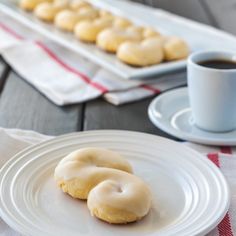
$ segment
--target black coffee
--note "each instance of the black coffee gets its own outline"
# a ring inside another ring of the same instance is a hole
[[[228,60],[208,60],[204,61],[198,62],[199,65],[210,68],[221,69],[236,69],[236,62],[235,62]]]

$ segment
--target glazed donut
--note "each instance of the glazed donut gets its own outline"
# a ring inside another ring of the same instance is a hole
[[[63,10],[58,13],[55,18],[54,23],[57,27],[63,30],[71,32],[73,31],[76,24],[79,20],[78,14],[72,10],[66,9],[67,10]]]
[[[83,7],[79,8],[77,12],[79,17],[79,20],[88,20],[86,19],[92,20],[99,17],[99,10],[95,8],[91,7],[90,7],[86,6],[88,7]]]
[[[96,19],[93,21],[82,21],[78,23],[75,27],[74,32],[76,37],[81,40],[87,42],[91,43],[95,43],[96,41],[97,36],[102,30],[111,26],[113,21],[112,18],[111,19],[109,15],[108,17],[104,17]]]
[[[73,10],[77,10],[83,7],[92,7],[91,4],[85,1],[81,0],[71,0],[70,4],[70,8]]]
[[[96,18],[98,16],[98,12],[96,9],[89,7],[84,7],[82,8],[81,8],[77,11],[78,12],[67,9],[60,12],[56,15],[54,23],[59,28],[66,31],[73,32],[74,29],[76,24],[81,21],[88,19],[88,20]]]
[[[45,2],[51,2],[54,0],[20,0],[19,4],[22,9],[29,11],[33,11],[38,4]]]
[[[114,18],[114,17],[111,12],[108,11],[103,9],[100,9],[99,12],[99,16],[102,17],[109,17],[107,16]]]
[[[137,32],[141,34],[142,34],[143,39],[154,37],[158,37],[159,36],[161,37],[160,33],[156,31],[151,28],[144,27],[140,26],[133,25],[129,26],[127,28],[128,31],[133,32]]]
[[[189,48],[186,42],[183,40],[177,37],[167,37],[164,43],[164,56],[166,61],[178,60],[186,58],[189,54]]]
[[[34,14],[40,19],[48,22],[52,22],[54,19],[56,15],[62,8],[59,6],[54,5],[54,3],[45,2],[37,5],[34,11]]]
[[[102,49],[108,52],[112,53],[116,53],[119,47],[123,42],[128,41],[140,41],[142,38],[142,34],[141,34],[138,32],[134,31],[130,31],[127,29],[116,28],[112,27],[114,28],[109,28],[102,31],[98,34],[96,42],[97,46]]]
[[[114,27],[121,28],[126,28],[132,25],[132,22],[125,18],[116,16],[114,20]]]
[[[69,7],[70,0],[54,0],[53,3],[55,7],[62,9]]]
[[[75,198],[83,199],[87,199],[87,205],[91,214],[102,220],[112,223],[121,224],[136,221],[145,216],[149,211],[151,204],[151,194],[147,185],[139,178],[132,174],[132,169],[129,163],[121,156],[117,153],[103,148],[83,148],[73,152],[60,161],[55,170],[54,177],[59,187],[65,192]]]
[[[127,30],[130,32],[136,32],[142,35],[144,31],[144,28],[140,26],[132,25],[128,27],[127,26]]]
[[[143,38],[148,38],[161,36],[159,32],[156,31],[151,28],[144,28],[143,33]]]
[[[156,64],[158,64],[163,61],[164,57],[162,42],[159,38],[150,38],[146,39],[141,42],[126,42],[122,44],[119,48],[117,52],[117,57],[123,62],[130,65],[135,66],[148,66]]]

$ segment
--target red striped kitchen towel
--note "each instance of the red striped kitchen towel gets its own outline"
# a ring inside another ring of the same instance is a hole
[[[194,149],[200,152],[205,154],[207,158],[211,160],[223,173],[227,180],[231,191],[231,203],[229,211],[219,225],[206,236],[232,236],[236,235],[236,170],[236,148],[228,147],[212,147],[206,146],[190,143],[184,143]]]
[[[89,61],[77,54],[54,43],[46,40],[36,33],[2,13],[0,13],[0,52],[3,57],[20,76],[30,83],[37,89],[57,105],[63,105],[84,102],[102,96],[110,103],[117,105],[142,99],[160,93],[160,92],[186,84],[186,78],[181,74],[177,75],[175,79],[165,76],[149,81],[130,81],[124,80]]]
[[[52,101],[58,105],[62,105],[82,102],[97,98],[101,96],[109,102],[116,105],[139,100],[182,85],[186,84],[186,79],[184,73],[178,73],[175,77],[171,76],[159,76],[158,79],[139,81],[126,81],[83,58],[77,54],[62,47],[54,43],[47,41],[41,36],[34,31],[28,29],[5,15],[4,10],[0,8],[0,38],[0,53],[16,72]],[[150,18],[156,19],[155,23],[161,32],[168,34],[170,33],[185,38],[191,46],[191,50],[195,51],[198,50],[223,48],[226,50],[236,50],[236,38],[232,35],[209,26],[184,18],[160,9],[151,8],[140,4],[128,1],[117,1],[117,5],[120,9],[128,14],[132,14],[135,10],[136,14],[143,17],[144,22],[149,22]]]

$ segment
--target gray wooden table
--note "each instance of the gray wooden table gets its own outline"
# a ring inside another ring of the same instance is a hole
[[[70,132],[85,130],[102,129],[120,129],[140,131],[156,134],[163,136],[172,138],[152,125],[147,116],[147,108],[152,99],[146,99],[142,101],[116,107],[101,99],[99,99],[81,104],[62,107],[59,107],[53,104],[30,85],[22,79],[0,58],[0,126],[10,128],[31,129],[49,135],[58,135]],[[139,2],[161,8],[185,17],[220,28],[232,33],[236,34],[236,0],[149,0],[143,1],[139,0]],[[181,72],[181,76],[186,76],[185,72]],[[175,77],[175,74],[169,75]]]

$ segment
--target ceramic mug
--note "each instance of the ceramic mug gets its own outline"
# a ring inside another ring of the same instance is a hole
[[[187,69],[188,83],[188,90],[194,122],[196,126],[202,129],[213,132],[225,132],[230,131],[236,128],[236,69],[217,69],[200,65],[198,63],[205,61],[216,60],[232,61],[236,63],[236,52],[212,51],[203,51],[192,54],[188,59]]]

